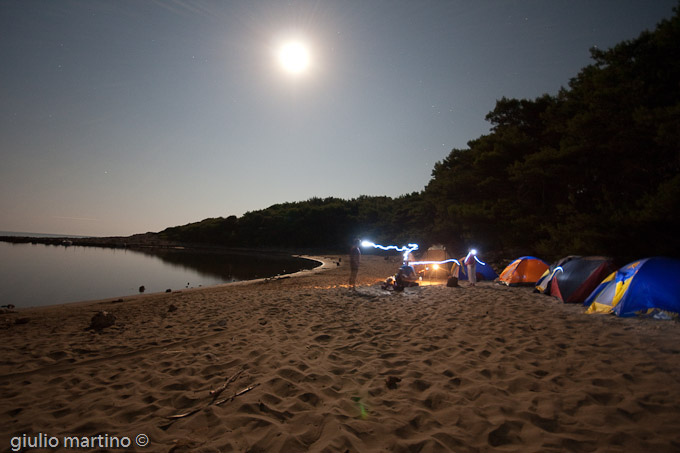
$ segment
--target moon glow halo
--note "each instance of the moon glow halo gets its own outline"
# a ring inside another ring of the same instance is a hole
[[[292,75],[299,75],[305,73],[308,69],[310,65],[310,53],[308,48],[304,43],[297,41],[290,41],[281,46],[278,52],[278,61],[284,71]]]

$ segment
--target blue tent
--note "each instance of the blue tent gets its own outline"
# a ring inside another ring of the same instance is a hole
[[[613,273],[598,286],[585,301],[584,305],[588,307],[587,313],[613,313],[622,317],[638,315],[643,316],[663,314],[675,317],[680,313],[680,260],[662,257],[654,257],[632,262]]]
[[[489,264],[480,260],[475,256],[476,266],[477,281],[494,281],[498,276],[498,275]],[[468,281],[467,270],[467,266],[461,264],[465,261],[465,257],[462,257],[458,262],[454,263],[451,270],[451,274],[458,277],[460,281]]]

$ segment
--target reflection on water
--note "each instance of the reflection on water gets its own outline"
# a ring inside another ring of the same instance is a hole
[[[146,293],[213,285],[229,282],[269,277],[315,267],[318,263],[304,259],[281,255],[249,254],[228,254],[182,250],[148,250],[143,252],[130,250],[72,246],[68,247],[37,244],[16,244],[0,242],[0,305],[14,304],[18,307],[39,306],[86,300],[92,300],[138,294],[140,286],[144,285]]]
[[[167,264],[198,272],[203,275],[218,278],[224,281],[237,281],[268,277],[315,267],[315,263],[308,260],[284,255],[270,254],[234,253],[200,252],[178,249],[149,249],[138,253],[140,253],[159,258]]]

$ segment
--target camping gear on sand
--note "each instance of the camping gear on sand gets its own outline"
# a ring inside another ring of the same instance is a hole
[[[622,317],[633,316],[647,316],[661,318],[674,318],[680,314],[680,260],[663,257],[653,257],[632,262],[613,273],[599,284],[583,304],[588,307],[587,313],[612,313]]]
[[[524,256],[515,260],[506,267],[502,272],[499,278],[499,282],[510,286],[533,285],[541,278],[545,271],[549,269],[549,265],[542,260],[532,256]]]

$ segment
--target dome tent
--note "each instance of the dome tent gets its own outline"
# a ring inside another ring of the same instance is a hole
[[[680,312],[680,260],[663,257],[653,257],[632,262],[613,273],[599,284],[583,304],[588,307],[587,313],[612,313],[622,317],[635,316],[652,316],[664,313],[676,318]]]
[[[559,260],[554,262],[550,265],[549,269],[545,271],[541,277],[537,282],[535,286],[535,292],[539,292],[550,296],[550,284],[555,273],[557,268],[574,259],[581,258],[581,256],[575,255],[570,255],[565,257],[564,257]]]
[[[549,294],[556,297],[566,303],[583,303],[596,287],[609,275],[617,269],[613,262],[610,258],[598,256],[589,256],[572,259],[555,269],[550,283]]]
[[[494,270],[488,263],[482,261],[475,255],[476,267],[476,273],[477,281],[493,281],[498,278],[498,274]],[[453,264],[451,270],[451,275],[456,276],[462,281],[468,281],[467,268],[464,264],[465,257],[461,257],[458,262]]]
[[[542,260],[532,256],[524,256],[515,260],[504,269],[500,275],[499,282],[510,286],[531,285],[535,285],[537,281],[541,278],[545,271],[549,269],[549,265]]]

